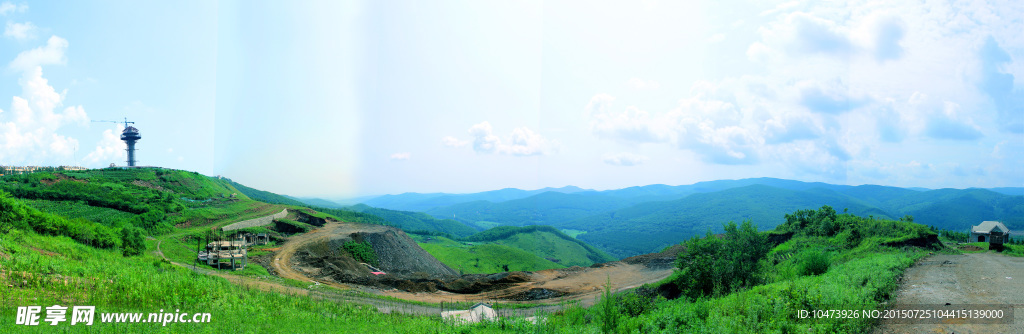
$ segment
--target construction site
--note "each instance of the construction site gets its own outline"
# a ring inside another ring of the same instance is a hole
[[[263,233],[258,234],[248,233],[238,233],[228,240],[219,240],[206,243],[205,250],[197,250],[197,261],[220,269],[243,270],[248,262],[248,248],[257,245],[264,245],[269,242],[269,238],[267,234]]]

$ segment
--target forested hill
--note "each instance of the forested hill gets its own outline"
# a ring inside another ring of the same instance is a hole
[[[761,185],[753,185],[716,192],[695,194],[679,200],[645,203],[596,215],[565,223],[560,228],[587,230],[579,238],[616,256],[628,256],[657,250],[678,240],[703,233],[709,229],[719,233],[723,222],[751,220],[761,229],[769,229],[783,222],[785,213],[801,209],[829,205],[841,212],[846,211],[854,215],[886,219],[897,219],[908,215],[913,217],[915,222],[950,230],[964,230],[985,220],[1003,221],[1012,230],[1024,228],[1024,196],[1009,196],[982,189],[946,189],[920,192],[888,187],[864,186],[845,189],[824,189],[818,188],[801,191],[782,189]]]
[[[708,230],[719,233],[724,222],[751,220],[761,229],[770,229],[782,222],[784,213],[827,205],[859,216],[892,219],[913,216],[917,222],[949,230],[964,230],[984,220],[1000,220],[1012,229],[1024,229],[1024,197],[1004,194],[1017,188],[1002,188],[1003,193],[982,189],[958,189],[918,190],[874,185],[848,186],[764,178],[756,179],[712,181],[686,186],[653,185],[598,192],[578,192],[569,194],[548,192],[524,198],[501,202],[477,201],[432,209],[427,212],[439,218],[448,218],[479,227],[489,227],[497,225],[550,225],[557,228],[587,231],[577,237],[618,258],[655,251],[694,235],[701,235]],[[645,201],[652,198],[663,200]]]

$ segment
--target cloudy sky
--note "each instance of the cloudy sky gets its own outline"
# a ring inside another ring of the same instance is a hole
[[[868,184],[937,188],[1024,186],[1024,33],[1024,5],[1013,1],[688,2],[652,1],[423,1],[181,2],[82,1],[58,4],[14,1],[1,3],[0,76],[0,164],[105,166],[125,159],[117,123],[92,122],[129,119],[141,130],[139,164],[169,167],[228,177],[253,187],[290,195],[336,197],[408,192],[474,192],[509,187],[529,189],[570,185],[606,189],[658,183],[676,185],[709,180],[768,177],[857,185]]]

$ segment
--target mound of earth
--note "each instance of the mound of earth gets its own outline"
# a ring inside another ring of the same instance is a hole
[[[454,276],[457,272],[437,260],[424,250],[402,231],[388,226],[365,224],[341,224],[327,237],[309,243],[295,254],[302,266],[307,267],[305,271],[316,276],[328,276],[343,282],[351,282],[374,276],[369,266],[356,260],[343,248],[344,244],[351,241],[368,243],[374,251],[378,261],[374,268],[385,272],[389,279],[394,276],[403,277],[417,275],[421,277],[431,277]]]
[[[651,269],[670,269],[675,267],[675,261],[680,253],[686,249],[682,244],[676,244],[658,253],[645,254],[631,257],[621,260],[621,262],[628,264],[639,264]]]

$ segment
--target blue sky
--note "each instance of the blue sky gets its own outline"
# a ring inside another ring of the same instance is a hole
[[[117,124],[90,121],[130,119],[141,130],[139,164],[193,170],[209,175],[222,175],[257,188],[298,196],[338,197],[406,192],[470,192],[512,187],[528,189],[567,185],[605,189],[651,184],[688,184],[705,180],[772,177],[843,184],[874,184],[937,188],[1024,186],[1024,7],[1014,1],[821,3],[814,1],[687,2],[665,1],[430,1],[175,2],[83,1],[67,3],[0,1],[0,64],[0,164],[105,166],[125,160]]]

